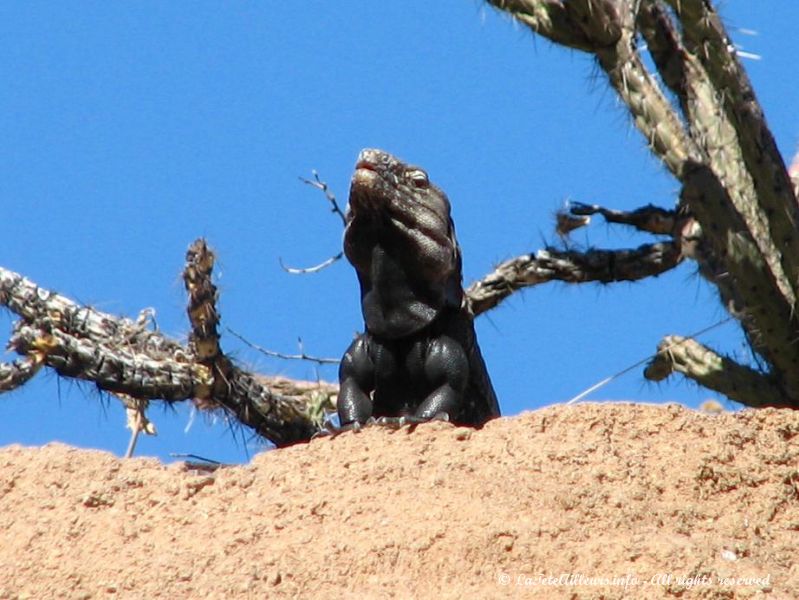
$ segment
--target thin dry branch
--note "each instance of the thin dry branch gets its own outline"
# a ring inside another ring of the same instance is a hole
[[[317,171],[313,170],[312,172],[314,179],[309,180],[300,176],[300,180],[304,183],[322,191],[326,199],[331,205],[331,211],[339,217],[345,227],[347,223],[346,215],[339,206],[336,196],[330,189],[327,183],[320,179]],[[285,265],[281,257],[279,263],[282,269],[288,273],[298,275],[309,274],[318,272],[328,267],[343,258],[343,252],[340,252],[317,264],[310,267],[298,268]]]
[[[275,351],[264,348],[250,341],[240,334],[228,327],[227,331],[232,335],[254,350],[270,357],[286,360],[297,360],[313,362],[320,364],[338,364],[342,361],[336,358],[328,358],[318,357],[305,353],[303,349],[302,340],[298,338],[298,343],[301,351],[297,354],[288,354]]]
[[[312,169],[314,180],[309,180],[300,176],[300,180],[304,183],[322,191],[328,201],[331,205],[331,211],[341,219],[343,225],[346,226],[346,216],[339,205],[335,194],[330,189],[327,183],[321,180],[317,171]]]
[[[283,270],[290,274],[297,275],[309,274],[318,272],[328,267],[339,260],[343,258],[343,252],[339,252],[339,253],[327,259],[316,265],[309,267],[298,268],[285,265],[281,257],[278,259],[280,265]]]
[[[131,435],[124,457],[128,458],[132,457],[135,450],[139,435],[143,433],[151,436],[156,435],[156,426],[146,417],[146,411],[149,405],[149,400],[136,398],[125,394],[115,394],[125,407],[126,411],[126,425],[131,431]]]

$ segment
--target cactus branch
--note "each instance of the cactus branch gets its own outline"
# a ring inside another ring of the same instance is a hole
[[[608,209],[598,205],[592,205],[576,202],[571,202],[568,208],[570,214],[580,216],[590,216],[598,213],[609,223],[629,225],[640,231],[660,235],[674,235],[678,224],[678,211],[665,209],[650,204],[631,211],[623,211]]]
[[[579,44],[562,42],[563,34],[542,24],[542,15],[557,12],[551,7],[542,14],[542,2],[509,2],[487,0],[550,39],[594,54],[652,150],[682,184],[677,221],[664,220],[664,229],[673,223],[672,238],[680,244],[681,255],[695,259],[701,273],[716,285],[727,309],[740,321],[751,345],[769,367],[769,376],[759,375],[763,393],[759,404],[799,402],[799,325],[797,300],[799,296],[799,166],[788,172],[751,86],[722,23],[710,0],[578,0],[561,3],[561,26],[574,35],[576,30],[583,34]],[[613,213],[579,205],[561,219],[565,232],[585,224],[584,218],[597,212],[609,220],[617,219]],[[673,99],[667,98],[639,56],[639,39],[643,39],[663,83],[674,94]],[[626,213],[621,220],[640,229],[653,227],[650,223],[639,224]],[[587,25],[575,17],[579,12],[586,17],[594,24]],[[746,403],[758,405],[751,397]]]
[[[634,117],[636,125],[646,138],[652,150],[675,176],[679,177],[685,160],[693,155],[693,146],[677,114],[642,61],[635,47],[635,18],[632,1],[574,0],[569,2],[533,0],[488,0],[489,4],[509,14],[535,31],[554,42],[568,47],[593,53],[608,76],[611,84],[629,108]]]
[[[700,264],[710,272],[710,277],[717,286],[730,311],[740,318],[753,346],[775,369],[775,376],[784,384],[787,397],[799,398],[799,344],[796,344],[798,327],[793,305],[779,291],[769,270],[765,266],[763,257],[739,214],[730,207],[732,203],[724,187],[709,167],[695,163],[686,170],[686,182],[682,195],[685,202],[700,223],[710,223],[709,227],[703,226],[704,250],[700,250]]]
[[[641,245],[635,249],[613,250],[592,249],[582,252],[550,248],[511,259],[500,264],[490,273],[470,286],[465,292],[474,314],[478,315],[493,308],[516,291],[551,281],[562,281],[570,283],[632,281],[660,274],[675,267],[682,260],[679,245],[673,241]]]
[[[33,353],[25,357],[9,363],[0,363],[0,393],[10,391],[25,384],[29,380],[36,375],[44,363],[44,355],[40,353]]]
[[[721,356],[714,351],[693,339],[679,336],[667,336],[660,342],[657,353],[649,363],[644,372],[645,377],[652,381],[661,381],[674,372],[678,372],[702,386],[720,393],[735,401],[751,407],[759,408],[769,406],[799,408],[795,402],[785,396],[781,387],[772,376],[739,364],[728,357]]]
[[[747,169],[735,129],[722,105],[727,94],[716,89],[703,63],[684,45],[664,4],[656,0],[647,0],[639,14],[639,24],[661,76],[677,97],[692,138],[696,143],[700,156],[723,183],[735,209],[743,218],[746,225],[773,275],[774,280],[780,291],[792,304],[797,297],[781,263],[781,254],[775,241],[770,235],[767,215],[759,204],[755,182]],[[707,231],[709,223],[702,223]]]
[[[718,15],[707,0],[668,0],[681,23],[686,47],[698,57],[715,89],[724,92],[718,94],[722,109],[735,132],[736,145],[740,150],[745,167],[752,179],[756,195],[756,201],[761,211],[768,216],[767,224],[771,239],[781,250],[778,255],[787,282],[796,298],[799,293],[799,209],[796,195],[785,165],[750,82],[736,55],[735,49]]]
[[[579,26],[574,19],[575,15],[570,12],[570,5],[557,0],[490,0],[490,4],[505,12],[526,25],[534,31],[556,43],[579,50],[590,51],[595,47],[595,43]]]

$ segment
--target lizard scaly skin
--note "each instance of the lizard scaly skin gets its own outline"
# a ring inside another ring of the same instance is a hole
[[[450,214],[450,205],[445,193],[429,181],[426,172],[379,150],[367,149],[360,152],[351,184],[344,242],[344,252],[356,270],[361,290],[361,302],[366,331],[356,338],[345,353],[339,370],[340,388],[337,408],[342,427],[361,424],[372,418],[409,416],[416,421],[444,417],[458,424],[479,426],[500,414],[497,400],[476,339],[473,322],[462,288],[461,255]]]

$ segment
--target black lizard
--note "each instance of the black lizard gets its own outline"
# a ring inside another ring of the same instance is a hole
[[[430,182],[424,170],[407,164],[381,150],[367,149],[360,152],[351,184],[344,245],[345,254],[356,270],[361,290],[361,302],[366,331],[355,339],[343,356],[339,371],[340,389],[337,406],[341,425],[345,427],[367,422],[370,418],[410,416],[413,421],[444,417],[458,424],[478,426],[500,414],[497,400],[477,342],[472,320],[462,289],[461,256],[450,214],[450,204],[444,192]]]

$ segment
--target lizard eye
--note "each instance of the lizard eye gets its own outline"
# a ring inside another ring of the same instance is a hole
[[[428,177],[426,173],[419,169],[415,169],[407,172],[407,174],[413,185],[418,188],[424,188],[428,187],[429,183]]]

